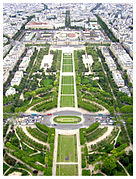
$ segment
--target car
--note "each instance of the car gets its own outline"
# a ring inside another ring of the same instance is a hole
[[[54,126],[57,126],[57,124],[54,124]]]
[[[53,114],[49,113],[46,115],[50,116]]]

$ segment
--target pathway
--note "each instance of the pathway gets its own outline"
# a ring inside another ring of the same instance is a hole
[[[56,176],[56,169],[57,155],[57,151],[58,137],[58,131],[56,128],[55,133],[55,138],[54,142],[55,140],[54,144],[54,148],[53,161],[52,174],[52,176]]]
[[[76,79],[75,68],[74,55],[74,50],[72,54],[73,67],[73,71],[74,83],[74,87],[75,101],[75,108],[78,108],[77,100],[77,96],[76,83]]]
[[[127,175],[128,176],[130,176],[128,172],[124,166],[123,167],[122,162],[121,164],[119,160],[117,160],[117,161],[122,167]]]
[[[62,52],[61,59],[61,63],[60,72],[59,83],[58,96],[58,103],[57,108],[60,109],[60,105],[61,93],[61,83],[62,73],[63,59],[63,50]]]
[[[129,136],[127,128],[125,122],[124,124],[124,120],[123,119],[123,124],[127,134],[129,141],[129,146],[132,151],[133,151],[133,146],[131,142],[131,140]]]

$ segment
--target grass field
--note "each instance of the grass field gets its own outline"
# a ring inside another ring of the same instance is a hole
[[[57,162],[77,162],[77,142],[76,135],[58,135],[58,147],[57,158]]]
[[[61,94],[74,94],[74,85],[61,85]]]
[[[62,76],[62,84],[73,84],[74,83],[74,79],[73,76]]]
[[[61,96],[60,105],[60,107],[75,107],[75,105],[74,96]]]
[[[78,174],[78,165],[74,164],[76,165],[59,165],[59,163],[56,167],[56,176],[77,176]]]
[[[63,58],[68,57],[72,57],[72,56],[71,52],[70,54],[64,53],[63,56]]]
[[[72,59],[70,58],[67,58],[63,59],[63,64],[72,64]]]
[[[63,65],[62,70],[62,72],[73,72],[73,65]]]
[[[81,121],[81,118],[77,116],[58,116],[53,119],[53,120],[58,123],[77,123]]]

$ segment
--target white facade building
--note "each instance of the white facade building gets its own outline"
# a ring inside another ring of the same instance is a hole
[[[123,80],[119,71],[112,71],[112,75],[114,80],[118,87],[122,87],[126,84],[124,84],[124,80]]]
[[[114,61],[111,57],[112,56],[107,56],[105,59],[106,62],[111,72],[112,71],[117,69],[117,67]]]
[[[30,60],[30,58],[28,57],[24,57],[22,61],[19,66],[19,71],[26,71],[27,68],[29,64]]]
[[[133,68],[133,62],[129,55],[127,53],[120,44],[116,43],[112,43],[110,47],[111,50],[115,56],[118,60],[118,62],[124,71],[125,70]]]
[[[14,76],[14,77],[11,82],[11,86],[17,85],[18,87],[20,83],[23,76],[23,71],[16,71],[15,75]]]
[[[45,55],[42,61],[41,66],[40,68],[44,68],[45,72],[46,70],[46,69],[51,67],[53,59],[53,55],[51,54],[47,55]]]
[[[11,87],[6,91],[5,95],[7,95],[5,96],[14,95],[16,92],[15,88]]]
[[[128,69],[127,72],[128,77],[129,81],[133,84],[133,69]]]

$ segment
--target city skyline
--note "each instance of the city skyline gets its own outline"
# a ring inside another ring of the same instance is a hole
[[[133,4],[127,3],[68,3],[42,3],[4,3],[3,6],[3,138],[4,154],[3,175],[44,176],[125,176],[133,176],[133,66]]]

